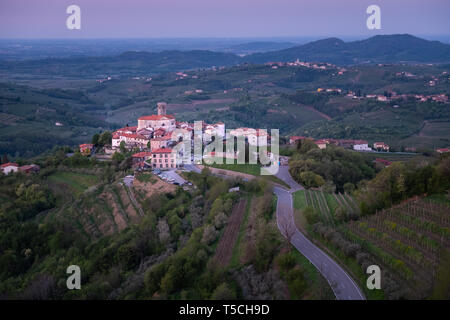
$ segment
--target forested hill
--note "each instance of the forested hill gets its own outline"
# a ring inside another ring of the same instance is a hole
[[[450,62],[450,45],[442,43],[438,41],[430,41],[405,34],[401,35],[379,35],[360,41],[345,42],[337,38],[329,38],[278,51],[262,53],[258,53],[244,57],[245,61],[256,63],[261,63],[269,61],[292,61],[298,59],[305,61],[315,61],[328,62],[340,65],[347,65],[368,63],[428,62],[433,63]]]

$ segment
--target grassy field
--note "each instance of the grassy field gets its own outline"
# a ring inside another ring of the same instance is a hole
[[[225,164],[210,164],[212,165],[204,164],[214,168],[239,172],[251,175],[260,177],[269,181],[272,182],[279,184],[288,188],[289,188],[289,185],[288,185],[283,181],[277,177],[273,175],[262,175],[260,174],[261,166],[257,164],[227,164],[223,163]]]
[[[58,187],[62,187],[62,190],[67,189],[75,195],[81,194],[83,192],[91,186],[95,185],[99,182],[99,178],[97,176],[93,175],[77,173],[69,172],[65,172],[56,172],[48,177],[49,184]]]

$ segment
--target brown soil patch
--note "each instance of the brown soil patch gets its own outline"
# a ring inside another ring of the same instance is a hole
[[[229,264],[232,257],[232,251],[239,234],[240,225],[241,225],[243,218],[247,202],[246,198],[239,201],[234,207],[231,214],[228,219],[228,222],[226,226],[223,234],[218,244],[214,258],[218,261],[220,265],[225,267]]]
[[[138,213],[131,202],[130,198],[124,186],[120,186],[119,195],[125,211],[128,216],[131,220],[131,222],[135,223],[139,221],[140,217]]]
[[[112,208],[113,212],[114,223],[117,225],[119,231],[120,231],[126,228],[128,224],[127,223],[125,216],[124,218],[124,213],[120,208],[118,204],[115,199],[111,193],[105,193],[104,197],[108,205]]]
[[[151,182],[141,182],[137,179],[136,178],[133,182],[133,188],[139,193],[143,192],[145,194],[146,198],[150,197],[152,194],[157,193],[171,193],[176,191],[177,187],[174,185],[166,182],[156,177],[155,176],[156,182],[152,184]]]

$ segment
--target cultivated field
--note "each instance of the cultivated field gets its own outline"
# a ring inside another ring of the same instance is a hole
[[[333,194],[322,191],[314,190],[301,190],[294,193],[294,208],[301,211],[309,207],[313,209],[313,214],[318,215],[321,221],[328,225],[334,226],[339,219],[339,215],[354,216],[359,215],[359,209],[357,204],[353,197],[347,194],[337,193],[339,194]]]
[[[450,207],[427,199],[413,198],[398,205],[357,221],[351,221],[344,226],[343,232],[347,238],[358,243],[386,266],[414,287],[422,288],[425,292],[431,290],[441,256],[450,249]]]
[[[215,258],[222,266],[226,267],[230,263],[233,253],[233,249],[240,232],[241,224],[243,220],[247,205],[247,199],[243,197],[235,206],[231,214],[228,219],[226,227],[216,249]]]

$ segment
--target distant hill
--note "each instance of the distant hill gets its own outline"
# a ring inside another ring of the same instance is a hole
[[[8,62],[4,61],[0,62],[0,69],[13,73],[46,75],[67,76],[79,77],[110,74],[119,75],[146,75],[167,72],[194,69],[206,68],[214,66],[228,66],[237,64],[241,62],[240,57],[231,53],[215,52],[204,50],[182,51],[174,51],[150,52],[139,52],[133,51],[127,52],[114,56],[90,57],[75,57],[60,59],[26,60],[27,61]]]
[[[75,57],[67,58],[17,61],[0,61],[0,69],[5,74],[22,74],[79,77],[105,75],[120,75],[125,76],[148,75],[167,72],[206,68],[214,66],[229,66],[246,63],[263,63],[271,61],[293,61],[297,59],[309,61],[329,62],[339,65],[350,65],[368,63],[395,63],[406,62],[435,63],[450,62],[450,45],[435,41],[430,41],[406,35],[378,35],[365,40],[345,42],[337,38],[330,38],[316,41],[286,49],[261,53],[255,53],[242,57],[232,53],[210,51],[206,50],[178,51],[174,50],[158,52],[131,51],[116,55],[96,57]],[[278,43],[272,42],[253,42],[232,47],[237,51],[268,50],[277,46],[290,46],[289,42]]]
[[[442,43],[438,41],[430,41],[412,36],[407,34],[399,35],[379,35],[360,41],[345,42],[337,38],[330,38],[316,41],[295,47],[277,51],[262,53],[255,53],[244,58],[245,62],[262,63],[270,61],[292,61],[297,59],[308,61],[317,61],[328,62],[340,65],[348,65],[366,63],[388,63],[411,62],[431,63],[450,62],[450,45]]]

